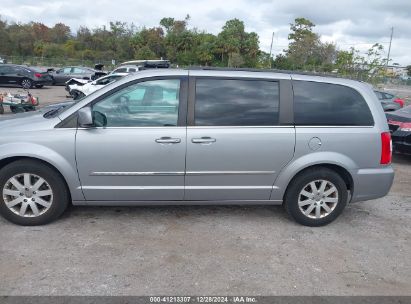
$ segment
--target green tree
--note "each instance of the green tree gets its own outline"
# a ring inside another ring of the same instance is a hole
[[[53,28],[50,29],[49,37],[51,42],[60,44],[64,43],[71,38],[71,31],[70,27],[62,23],[56,23]]]
[[[337,54],[335,45],[331,43],[321,43],[320,36],[313,31],[315,24],[309,20],[304,18],[296,18],[293,24],[290,25],[291,32],[288,37],[290,42],[287,50],[285,51],[286,61],[281,56],[276,64],[280,66],[285,64],[292,69],[315,70],[328,70],[332,69],[332,65],[336,59]]]
[[[198,64],[206,66],[212,65],[216,59],[216,53],[218,52],[217,45],[218,41],[217,37],[211,34],[201,33],[196,36],[196,41],[195,43],[196,47],[195,54],[196,62],[192,62],[195,64]]]
[[[338,73],[344,76],[352,75],[355,71],[356,70],[355,53],[355,49],[351,47],[350,51],[338,51],[335,66],[338,71]]]
[[[286,55],[280,54],[279,55],[278,54],[273,62],[273,68],[283,70],[293,70],[295,67],[292,61]]]
[[[259,38],[257,34],[253,32],[247,33],[245,30],[244,22],[237,19],[233,19],[226,22],[218,36],[218,50],[221,55],[221,59],[222,63],[229,66],[234,62],[238,65],[239,64],[254,67],[258,64],[259,44]],[[236,56],[233,62],[231,56]]]

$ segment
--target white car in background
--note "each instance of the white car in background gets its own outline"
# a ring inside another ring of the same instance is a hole
[[[127,73],[113,73],[93,81],[84,80],[80,79],[75,79],[75,82],[70,80],[71,84],[67,83],[66,89],[70,94],[74,100],[77,100],[92,93],[109,84],[129,74]]]

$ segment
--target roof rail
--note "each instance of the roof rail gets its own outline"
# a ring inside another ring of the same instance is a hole
[[[133,65],[142,67],[153,68],[169,68],[170,66],[170,61],[168,60],[164,60],[160,59],[162,60],[134,60],[121,63],[120,62],[120,66],[129,65]]]
[[[292,74],[304,75],[315,76],[329,77],[340,78],[348,78],[346,77],[342,77],[342,76],[330,73],[318,72],[311,72],[294,70],[290,70],[268,69],[246,68],[239,68],[213,67],[195,66],[191,66],[186,68],[189,70],[202,70],[209,71],[207,70],[214,71],[234,71],[255,72],[269,72],[273,73]]]

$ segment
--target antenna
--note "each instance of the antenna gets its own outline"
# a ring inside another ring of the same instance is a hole
[[[275,34],[275,32],[273,32],[272,35],[270,50],[270,54],[269,58],[270,62],[270,68],[272,68],[272,59],[271,61],[272,57],[272,54],[273,42]]]

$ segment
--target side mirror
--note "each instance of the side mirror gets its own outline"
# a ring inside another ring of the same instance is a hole
[[[102,113],[97,111],[93,111],[93,125],[96,127],[106,127],[107,125],[107,117]]]
[[[88,128],[93,126],[93,118],[92,111],[90,107],[84,107],[78,111],[78,120],[79,126],[84,128]]]

